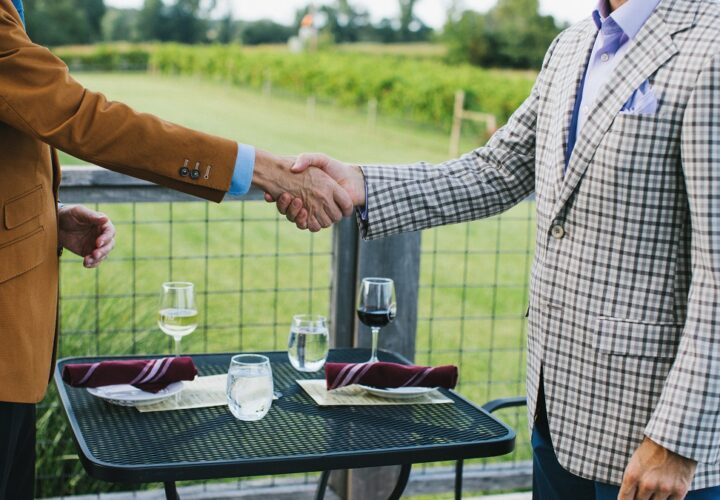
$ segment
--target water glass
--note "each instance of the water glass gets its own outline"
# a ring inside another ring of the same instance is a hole
[[[294,315],[291,325],[288,344],[288,355],[291,365],[297,370],[303,372],[317,372],[323,367],[327,358],[329,349],[329,337],[326,317],[318,315]]]
[[[230,411],[238,419],[244,421],[256,421],[261,419],[269,412],[273,399],[273,383],[272,372],[269,359],[265,356],[250,354],[235,355],[231,360],[227,381],[227,398]]]

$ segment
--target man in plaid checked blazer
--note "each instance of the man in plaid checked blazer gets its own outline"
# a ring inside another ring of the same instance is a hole
[[[552,44],[530,96],[488,144],[460,158],[438,165],[375,166],[353,167],[321,155],[303,155],[294,168],[299,171],[311,166],[322,168],[347,188],[358,207],[364,207],[360,218],[363,235],[368,239],[493,216],[536,193],[537,239],[530,294],[527,385],[530,422],[534,422],[535,498],[682,498],[690,490],[689,498],[720,498],[720,298],[720,5],[712,0],[603,0],[592,17],[566,30]],[[306,224],[302,203],[283,194],[277,207],[301,228]]]

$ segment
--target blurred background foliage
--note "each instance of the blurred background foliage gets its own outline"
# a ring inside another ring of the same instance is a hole
[[[479,66],[530,69],[540,67],[546,48],[563,27],[552,17],[539,14],[539,0],[499,0],[493,8],[483,13],[465,9],[460,0],[451,2],[443,29],[439,32],[424,24],[414,13],[417,0],[398,0],[398,18],[385,18],[373,23],[368,10],[354,5],[350,0],[337,0],[330,4],[314,7],[310,4],[296,12],[295,23],[287,26],[270,20],[245,21],[234,19],[230,13],[222,14],[215,0],[145,0],[141,9],[120,9],[107,7],[103,0],[25,0],[29,35],[38,44],[54,46],[123,41],[136,43],[154,41],[190,44],[241,44],[245,45],[284,44],[297,33],[305,16],[313,11],[323,45],[368,42],[387,44],[398,43],[429,42],[446,47],[446,62],[453,64],[466,63]]]

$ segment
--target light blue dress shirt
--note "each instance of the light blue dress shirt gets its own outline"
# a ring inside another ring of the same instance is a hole
[[[25,24],[24,11],[22,0],[12,0],[12,2],[18,12],[23,23],[24,26]]]
[[[254,147],[247,145],[238,143],[238,152],[235,164],[234,172],[231,183],[229,194],[234,195],[241,195],[247,193],[250,188],[253,176],[255,162],[256,152]]]
[[[635,38],[661,1],[659,0],[630,0],[611,13],[608,0],[600,0],[596,9],[593,13],[592,17],[599,31],[589,61],[583,81],[579,90],[568,139],[568,149],[566,153],[566,168],[577,140],[584,125],[595,106],[597,98],[603,88],[608,82],[617,66],[631,46],[629,42]]]

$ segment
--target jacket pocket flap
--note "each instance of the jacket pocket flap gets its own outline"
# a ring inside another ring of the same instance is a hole
[[[668,323],[646,323],[603,317],[598,317],[597,321],[593,344],[595,348],[603,352],[620,355],[639,356],[661,358],[673,358],[676,354],[683,328],[682,324]]]
[[[0,283],[3,283],[28,271],[40,265],[45,259],[47,252],[47,248],[44,236],[44,229],[42,225],[27,235],[0,246]]]
[[[43,187],[40,185],[30,191],[11,199],[6,202],[4,209],[4,223],[7,230],[13,229],[41,215],[45,207],[43,192]]]

